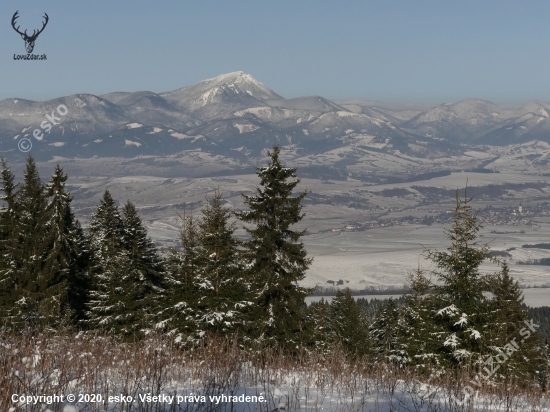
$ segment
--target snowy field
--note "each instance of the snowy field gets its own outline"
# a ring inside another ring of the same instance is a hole
[[[422,257],[423,248],[444,249],[450,245],[443,232],[445,225],[424,226],[420,225],[404,225],[357,232],[334,232],[311,235],[304,238],[304,242],[308,251],[315,258],[304,282],[308,286],[330,286],[327,281],[345,281],[343,286],[353,289],[363,289],[370,286],[399,287],[406,283],[408,274],[420,266],[429,270],[431,264]],[[547,266],[533,265],[518,265],[517,261],[550,256],[550,250],[534,249],[521,249],[522,245],[548,242],[550,230],[549,224],[542,224],[541,228],[534,230],[530,228],[520,228],[526,232],[520,234],[518,228],[498,226],[487,226],[480,233],[482,242],[490,242],[491,250],[504,250],[517,248],[509,252],[512,256],[510,268],[512,276],[523,285],[532,286],[540,286],[550,283],[550,271]],[[517,233],[497,234],[489,233],[496,230],[501,231],[506,229]],[[483,269],[490,272],[498,269],[492,265],[484,265]]]

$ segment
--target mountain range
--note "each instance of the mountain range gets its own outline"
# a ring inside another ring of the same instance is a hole
[[[33,145],[32,154],[37,158],[45,160],[54,157],[76,158],[109,157],[165,156],[188,150],[198,150],[246,161],[276,143],[290,147],[302,155],[321,153],[343,147],[355,147],[377,153],[400,154],[417,157],[434,158],[460,154],[480,145],[503,146],[536,140],[550,143],[550,103],[533,101],[519,108],[503,108],[485,100],[471,99],[429,107],[422,105],[399,105],[355,100],[345,101],[331,101],[320,96],[313,96],[285,99],[251,76],[242,72],[233,72],[167,93],[141,92],[116,92],[103,95],[79,94],[38,102],[15,98],[0,101],[0,153],[6,158],[26,156],[18,150],[17,143],[22,138],[30,139]],[[39,141],[33,137],[33,131],[47,120],[47,115],[57,117],[56,123]],[[55,111],[61,104],[67,107],[67,113],[63,117]]]

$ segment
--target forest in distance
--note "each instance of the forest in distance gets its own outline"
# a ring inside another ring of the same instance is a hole
[[[22,182],[18,185],[6,161],[2,159],[0,179],[3,206],[0,212],[0,313],[2,324],[1,339],[7,341],[44,333],[72,336],[78,333],[101,334],[132,346],[159,335],[184,351],[209,345],[212,339],[230,339],[245,351],[254,348],[277,348],[297,360],[302,352],[329,355],[341,350],[352,365],[367,361],[404,368],[425,379],[467,372],[478,379],[488,361],[498,356],[505,358],[497,372],[486,378],[494,385],[514,385],[526,391],[546,392],[548,385],[550,308],[526,308],[518,283],[510,276],[507,262],[491,255],[489,246],[477,239],[481,224],[467,194],[457,194],[452,226],[445,231],[449,243],[447,251],[426,250],[425,255],[437,268],[430,271],[418,268],[408,278],[407,292],[402,298],[383,301],[354,300],[350,290],[342,290],[329,304],[323,300],[306,305],[304,299],[314,291],[299,285],[312,261],[300,239],[306,233],[291,228],[303,218],[302,202],[308,191],[295,192],[301,180],[296,177],[297,168],[288,167],[279,160],[280,149],[275,145],[269,155],[270,163],[255,170],[260,182],[254,195],[243,195],[247,210],[235,211],[223,206],[223,195],[219,190],[207,198],[199,215],[181,214],[181,247],[162,255],[148,236],[134,204],[129,201],[119,208],[109,190],[104,193],[87,229],[82,229],[71,208],[72,197],[65,187],[67,176],[59,165],[46,183],[41,182],[33,157],[28,157]],[[479,266],[487,260],[499,264],[498,273],[484,274]],[[239,239],[235,234],[237,222],[246,224],[247,238]]]

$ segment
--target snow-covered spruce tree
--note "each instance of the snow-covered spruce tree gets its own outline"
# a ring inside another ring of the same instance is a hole
[[[390,298],[379,308],[372,322],[369,326],[369,338],[371,342],[371,347],[370,349],[373,359],[384,361],[391,361],[400,364],[405,364],[409,361],[404,357],[402,352],[403,346],[399,338],[400,334],[399,321],[402,313],[395,300]]]
[[[87,279],[85,256],[86,254],[84,241],[80,227],[77,223],[71,208],[72,197],[66,190],[65,185],[67,177],[62,168],[58,165],[45,187],[45,192],[47,199],[47,204],[44,214],[45,224],[41,260],[43,264],[42,277],[37,281],[39,289],[44,292],[44,298],[40,304],[41,310],[47,324],[54,327],[69,319],[72,323],[83,316]]]
[[[480,265],[485,261],[499,262],[489,256],[489,246],[478,242],[478,231],[483,227],[476,213],[470,207],[471,199],[465,195],[464,199],[460,198],[457,190],[453,227],[444,231],[451,243],[447,251],[425,250],[425,256],[436,268],[429,271],[418,270],[411,282],[411,288],[416,296],[407,298],[409,312],[414,314],[416,324],[422,326],[422,332],[408,347],[408,358],[417,364],[442,369],[462,367],[475,367],[483,362],[484,357],[492,353],[490,345],[493,317],[490,311],[490,300],[487,296],[490,291],[494,274],[481,274]],[[402,336],[403,340],[408,340],[407,336]]]
[[[279,160],[280,148],[274,145],[273,151],[268,153],[271,162],[265,167],[257,167],[256,172],[261,180],[256,195],[243,195],[245,204],[251,210],[235,213],[245,223],[253,224],[254,228],[245,228],[251,239],[245,243],[245,257],[248,267],[249,282],[256,294],[254,307],[250,312],[249,337],[262,340],[267,339],[288,347],[295,347],[301,339],[306,306],[303,299],[311,292],[297,284],[303,279],[312,259],[308,258],[303,243],[298,242],[305,231],[293,231],[290,226],[297,223],[303,218],[301,202],[307,194],[307,190],[294,197],[291,194],[300,181],[296,176],[296,168],[285,167]]]
[[[155,323],[154,328],[165,332],[174,339],[176,343],[184,345],[194,343],[197,336],[195,327],[194,316],[196,304],[199,296],[194,280],[197,273],[202,267],[202,255],[197,222],[193,215],[184,213],[180,231],[181,251],[172,248],[166,260],[166,275],[165,279],[166,289],[166,295],[163,299],[161,305],[156,308]]]
[[[156,305],[157,300],[162,299],[164,292],[164,270],[163,262],[154,243],[147,235],[147,230],[144,226],[133,203],[128,201],[123,208],[123,241],[122,246],[126,250],[129,263],[128,276],[124,281],[128,288],[125,292],[129,299],[128,306],[135,316],[146,316],[150,318],[152,308]]]
[[[135,339],[150,327],[151,317],[155,303],[164,294],[162,262],[153,243],[147,236],[147,232],[133,204],[129,202],[123,207],[124,219],[120,215],[119,210],[109,192],[105,191],[96,212],[92,217],[89,229],[89,241],[92,254],[91,261],[91,271],[92,283],[86,316],[90,326],[121,334],[129,339]]]
[[[349,355],[357,358],[366,356],[369,352],[370,348],[370,340],[368,326],[366,317],[356,303],[348,287],[344,292],[339,290],[330,305],[330,341],[334,344],[340,344]]]
[[[16,195],[16,199],[18,222],[18,247],[16,255],[17,277],[20,288],[20,295],[13,310],[14,316],[13,323],[33,327],[42,326],[44,318],[39,305],[46,297],[45,292],[41,287],[45,274],[43,273],[44,263],[41,259],[43,255],[44,246],[43,242],[45,229],[45,216],[46,200],[43,183],[41,181],[34,159],[28,156],[23,181]]]
[[[16,212],[17,207],[16,202],[16,186],[14,183],[15,176],[11,171],[6,161],[2,158],[0,162],[2,169],[0,173],[0,186],[2,206],[0,210],[0,320],[2,323],[12,324],[10,317],[21,290],[20,277],[17,264],[18,244],[18,218]]]
[[[476,365],[489,351],[490,326],[489,301],[484,292],[489,292],[491,276],[482,274],[478,268],[484,261],[490,260],[488,244],[480,244],[477,240],[477,233],[482,227],[476,213],[471,210],[469,198],[460,199],[457,191],[453,227],[444,231],[452,245],[444,252],[433,250],[425,250],[426,257],[437,267],[428,273],[437,281],[433,282],[418,271],[415,282],[423,285],[423,295],[415,301],[423,303],[421,307],[411,307],[419,317],[418,321],[427,327],[426,340],[423,345],[410,348],[409,356],[419,363],[426,364],[432,359],[432,365],[442,369]],[[417,285],[412,285],[415,290]]]
[[[322,298],[321,301],[313,302],[308,306],[306,318],[307,332],[306,338],[304,339],[306,346],[312,348],[312,350],[318,353],[329,354],[332,347],[332,335],[330,325],[331,325],[331,321],[329,317],[330,307],[329,303]]]
[[[244,327],[244,312],[251,304],[250,287],[244,274],[244,269],[239,248],[240,243],[234,234],[237,223],[231,221],[232,213],[230,209],[222,206],[223,195],[218,189],[211,198],[206,198],[205,205],[201,212],[202,216],[198,224],[200,248],[200,268],[194,274],[194,286],[197,290],[198,299],[195,303],[193,314],[196,332],[202,337],[206,332],[221,335],[232,333]]]
[[[502,269],[493,280],[492,287],[493,299],[489,302],[492,316],[490,344],[494,356],[502,354],[499,359],[505,357],[506,361],[501,364],[495,377],[506,380],[514,380],[521,385],[528,385],[538,380],[541,385],[545,379],[544,374],[546,359],[546,348],[538,333],[527,329],[528,309],[523,302],[523,294],[518,283],[510,276],[507,262],[503,262]],[[529,337],[525,337],[525,331],[529,331]]]
[[[440,369],[440,353],[434,352],[431,343],[433,328],[433,316],[434,298],[431,294],[432,283],[425,275],[423,270],[419,267],[415,271],[408,275],[410,293],[403,296],[403,303],[400,308],[397,325],[393,332],[396,336],[396,342],[394,350],[390,357],[392,361],[402,365],[412,364],[417,371],[426,375],[437,374]]]
[[[123,239],[124,227],[118,208],[110,193],[106,190],[96,210],[92,217],[88,231],[88,242],[90,246],[90,270],[91,282],[86,314],[86,322],[90,327],[123,334],[130,334],[140,328],[129,319],[140,315],[131,313],[131,307],[128,307],[128,285],[124,284],[128,276],[130,263],[127,251],[123,247]]]

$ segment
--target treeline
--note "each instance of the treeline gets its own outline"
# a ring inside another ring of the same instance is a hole
[[[547,344],[550,339],[550,306],[542,306],[544,307],[530,308],[528,309],[528,313],[529,319],[533,319],[536,324],[540,325],[538,332]]]
[[[405,284],[400,287],[394,286],[372,286],[361,289],[350,289],[350,291],[353,296],[368,295],[402,295],[410,292],[410,290]],[[310,296],[334,296],[339,291],[347,288],[340,288],[333,286],[326,287],[324,286],[318,286],[311,292]],[[337,282],[333,281],[327,281],[328,284],[344,285],[344,280],[338,280]]]
[[[540,259],[523,260],[525,261],[522,260],[515,262],[519,265],[533,265],[550,266],[550,258],[538,258]]]
[[[493,184],[468,188],[469,194],[475,198],[497,198],[506,195],[510,191],[521,191],[529,189],[541,190],[548,186],[546,182],[542,181],[537,182],[517,183]],[[419,192],[423,195],[433,200],[436,199],[448,199],[454,196],[454,190],[434,187],[420,186],[411,186],[411,188]]]
[[[540,243],[536,244],[526,244],[522,245],[522,248],[531,248],[546,249],[550,249],[550,243]]]
[[[530,322],[518,283],[510,277],[507,264],[490,256],[488,244],[478,244],[477,234],[482,225],[466,199],[457,199],[453,226],[446,231],[450,244],[446,251],[426,250],[424,255],[433,265],[433,270],[418,269],[409,276],[408,293],[399,300],[355,302],[350,290],[338,292],[330,304],[323,301],[305,305],[305,297],[314,291],[299,285],[311,263],[301,239],[305,232],[291,229],[304,217],[301,206],[307,191],[294,194],[297,184],[296,170],[280,163],[278,146],[273,148],[268,165],[255,169],[260,182],[254,195],[243,195],[246,211],[233,211],[225,207],[219,190],[207,198],[199,215],[182,214],[181,248],[161,256],[149,236],[132,202],[127,202],[121,209],[107,190],[103,195],[87,229],[83,230],[71,210],[72,197],[65,188],[67,177],[58,165],[48,182],[42,184],[33,159],[28,158],[22,182],[18,184],[5,161],[1,162],[0,185],[4,205],[0,212],[0,313],[4,328],[18,334],[44,328],[59,330],[94,329],[135,341],[155,332],[171,337],[182,346],[201,344],[208,336],[230,337],[246,348],[249,343],[273,345],[292,353],[304,350],[327,354],[342,349],[352,358],[375,362],[390,362],[428,376],[438,376],[452,370],[482,371],[497,358],[500,367],[483,380],[516,379],[520,385],[547,387],[548,341],[541,340],[538,326]],[[500,272],[483,275],[479,266],[488,259],[501,265]],[[246,225],[246,240],[234,236],[238,220]]]
[[[306,332],[305,296],[311,291],[298,285],[311,261],[300,241],[303,231],[294,231],[290,226],[302,220],[301,203],[307,192],[292,196],[298,182],[295,168],[287,168],[279,162],[279,148],[275,146],[268,166],[257,168],[260,184],[255,195],[243,197],[248,210],[235,213],[222,206],[222,194],[218,191],[208,198],[198,217],[188,214],[182,215],[181,250],[172,250],[162,257],[149,237],[133,203],[128,202],[120,209],[109,192],[105,191],[87,229],[83,230],[71,210],[72,198],[65,186],[67,176],[58,165],[47,183],[42,184],[33,157],[28,157],[22,182],[15,185],[15,177],[3,159],[0,185],[3,207],[0,211],[0,314],[4,327],[19,333],[24,330],[73,328],[98,330],[119,335],[131,340],[138,339],[152,332],[165,333],[186,344],[200,341],[210,334],[239,334],[246,339],[261,340],[294,347]],[[236,218],[247,224],[248,239],[244,242],[235,236]]]

